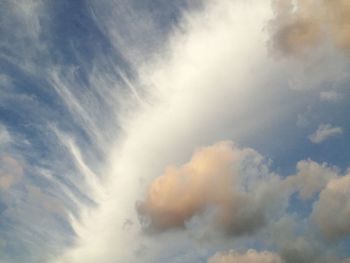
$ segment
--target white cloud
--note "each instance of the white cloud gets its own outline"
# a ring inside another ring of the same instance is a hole
[[[151,182],[169,164],[183,163],[198,145],[206,145],[228,136],[240,137],[253,136],[264,125],[268,126],[271,119],[278,120],[288,108],[283,106],[281,111],[267,106],[265,99],[269,100],[270,95],[264,88],[279,89],[279,87],[264,84],[270,76],[276,76],[270,70],[278,66],[266,67],[266,63],[270,63],[267,52],[262,44],[266,36],[263,30],[264,22],[270,14],[270,7],[268,2],[255,1],[254,9],[242,2],[220,1],[220,4],[210,2],[200,11],[186,15],[179,28],[174,31],[168,43],[154,55],[154,59],[146,61],[137,68],[141,87],[147,87],[148,101],[149,106],[135,112],[130,106],[119,124],[123,131],[121,139],[114,144],[108,143],[108,163],[104,169],[107,180],[105,191],[107,197],[96,201],[99,205],[96,210],[83,211],[80,221],[76,220],[72,223],[78,235],[77,246],[69,250],[59,259],[63,262],[114,262],[116,258],[129,262],[136,261],[134,251],[143,241],[143,237],[139,235],[139,226],[135,224],[131,231],[125,232],[122,227],[126,219],[138,222],[134,207],[135,202],[140,199],[146,183]],[[159,255],[157,251],[167,251],[166,242],[158,242],[150,248],[144,261],[154,262]],[[109,247],[111,243],[119,247],[118,251]]]
[[[343,134],[343,130],[342,128],[337,126],[333,126],[330,124],[320,124],[318,128],[314,133],[309,136],[310,141],[313,143],[317,144],[321,143],[326,140],[333,137]]]
[[[63,252],[56,262],[98,262],[111,263],[119,260],[125,262],[140,262],[135,252],[146,242],[148,250],[142,257],[142,262],[153,262],[165,258],[182,245],[190,243],[187,237],[178,233],[154,237],[143,237],[139,224],[135,224],[126,230],[124,226],[126,221],[138,222],[138,216],[134,209],[135,202],[141,199],[147,185],[164,172],[164,167],[170,164],[177,166],[175,175],[186,169],[179,165],[189,159],[192,150],[201,145],[207,145],[227,137],[236,139],[251,138],[264,135],[264,129],[293,109],[301,105],[290,100],[284,91],[286,83],[285,79],[291,72],[288,67],[280,67],[280,63],[271,59],[264,45],[268,36],[264,29],[265,23],[272,15],[268,1],[250,1],[251,6],[245,1],[208,1],[201,10],[186,14],[179,27],[172,32],[169,40],[146,60],[137,58],[130,64],[138,66],[134,69],[138,74],[138,80],[119,82],[109,75],[97,74],[91,79],[102,98],[108,96],[110,106],[116,100],[114,92],[120,97],[120,90],[105,92],[105,86],[134,85],[139,89],[145,88],[146,97],[131,96],[120,113],[122,117],[118,120],[112,119],[109,127],[121,126],[120,139],[114,143],[97,141],[106,154],[107,163],[103,169],[104,178],[91,195],[96,197],[96,208],[80,206],[80,218],[72,218],[72,226],[77,234],[76,245]],[[262,207],[268,217],[277,213],[284,214],[290,192],[282,185],[278,176],[273,176],[274,180],[256,179],[270,173],[258,165],[256,160],[247,160],[247,169],[242,173],[245,181],[238,185],[253,196],[247,196],[248,202],[243,202],[242,216],[252,217],[248,208]],[[98,108],[83,104],[81,98],[70,92],[70,86],[75,85],[74,79],[57,71],[50,76],[56,89],[79,122],[88,126],[88,133],[97,138],[105,131],[95,121],[102,116],[94,113]],[[317,165],[306,164],[300,170],[296,184],[302,197],[308,198],[321,190],[328,178]],[[115,45],[127,49],[131,47],[127,56],[131,60],[144,51],[142,41],[136,36],[128,36],[124,39],[111,19],[105,25]],[[91,176],[90,170],[77,145],[63,138],[62,142],[68,149],[81,172]],[[129,29],[141,35],[148,34],[151,23],[138,27],[138,22],[128,20],[132,18],[142,21],[137,15],[128,13],[127,23],[133,23]],[[196,200],[190,214],[179,218],[180,223],[197,215],[203,203]],[[122,17],[122,1],[110,6],[112,17]],[[309,80],[305,75],[300,81],[302,85]],[[134,110],[134,105],[139,105],[141,101],[145,101],[144,105]],[[305,170],[316,175],[308,176],[301,173]],[[148,209],[147,213],[155,218],[153,209]],[[337,79],[336,69],[329,73]],[[325,66],[319,75],[329,71]],[[101,188],[105,195],[96,195]],[[316,84],[323,83],[324,79],[317,79]],[[174,193],[182,187],[174,187]],[[132,12],[127,5],[124,10]],[[176,210],[176,201],[171,208]],[[96,68],[103,66],[96,62]],[[305,69],[298,66],[301,73]],[[176,185],[181,184],[174,178]],[[190,200],[192,195],[185,194]],[[319,184],[318,175],[322,179]]]

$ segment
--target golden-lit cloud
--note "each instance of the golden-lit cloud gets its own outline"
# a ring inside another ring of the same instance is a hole
[[[202,148],[196,151],[189,162],[179,167],[171,166],[166,169],[163,175],[155,179],[149,187],[145,201],[140,202],[137,208],[140,215],[150,220],[149,227],[154,230],[159,231],[171,228],[184,227],[186,221],[191,219],[195,215],[203,213],[211,207],[215,212],[213,224],[221,229],[227,234],[234,235],[240,235],[252,232],[264,223],[264,213],[263,208],[253,194],[248,193],[243,184],[243,180],[240,169],[242,165],[245,165],[250,162],[254,165],[260,161],[259,156],[256,152],[250,149],[241,149],[226,141],[227,142],[220,142],[208,147]]]
[[[271,23],[273,35],[274,47],[286,54],[292,54],[303,55],[322,41],[329,41],[337,47],[346,50],[350,50],[350,2],[346,0],[331,0],[333,1],[323,0],[318,1],[310,0],[273,0],[273,4],[275,12],[275,17]]]
[[[245,253],[240,253],[233,251],[218,253],[208,260],[208,263],[282,263],[284,262],[279,255],[268,251],[264,251],[260,252],[253,250],[249,250]]]

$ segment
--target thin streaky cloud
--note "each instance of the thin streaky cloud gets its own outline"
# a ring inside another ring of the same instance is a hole
[[[330,124],[320,124],[316,131],[309,136],[310,141],[315,144],[318,144],[323,142],[333,137],[335,137],[339,136],[343,134],[343,130],[341,127],[337,126],[333,126]]]

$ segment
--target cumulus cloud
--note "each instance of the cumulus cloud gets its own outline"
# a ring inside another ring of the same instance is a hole
[[[350,235],[350,174],[332,179],[327,185],[325,189],[320,193],[319,201],[315,204],[312,216],[317,224],[318,224],[322,232],[327,238],[332,239],[336,239],[344,237]]]
[[[310,141],[313,143],[317,144],[321,143],[326,140],[332,137],[338,136],[342,134],[343,134],[343,129],[340,127],[339,126],[335,126],[335,127],[330,124],[320,124],[318,128],[314,133],[309,136]]]
[[[306,200],[312,198],[314,195],[322,190],[332,178],[336,178],[338,174],[336,169],[332,167],[328,167],[326,163],[320,164],[310,160],[302,160],[297,163],[297,169],[298,171],[296,175],[290,176],[286,178],[286,183],[300,193],[298,194],[302,200]]]
[[[248,148],[239,148],[231,142],[226,141],[217,143],[211,146],[201,148],[196,151],[189,162],[181,166],[169,166],[161,176],[156,178],[149,186],[145,199],[137,204],[137,210],[146,231],[159,232],[176,228],[195,228],[191,220],[202,218],[210,217],[209,224],[215,229],[221,230],[224,234],[236,236],[251,234],[272,220],[274,212],[278,217],[285,215],[289,199],[293,193],[297,193],[302,201],[311,200],[320,193],[320,198],[317,202],[313,213],[314,217],[322,229],[329,220],[321,219],[323,214],[327,215],[332,214],[325,210],[329,208],[341,210],[343,207],[329,205],[329,198],[325,199],[325,192],[333,182],[339,178],[339,170],[325,163],[318,163],[311,160],[302,160],[297,163],[297,173],[282,179],[268,171],[268,166],[261,166],[263,157],[253,150]],[[296,247],[289,245],[283,247],[283,252],[286,258],[296,258],[291,251],[298,250],[303,250],[298,258],[318,258],[315,254],[315,246],[309,246],[309,242],[300,237]],[[350,225],[346,225],[338,231],[347,234],[343,229]],[[340,197],[336,197],[340,204],[345,204],[339,201]],[[329,232],[322,230],[329,236]],[[343,222],[348,222],[343,218]]]
[[[321,1],[303,0],[273,0],[275,11],[275,18],[272,22],[273,40],[276,48],[286,54],[305,54],[310,48],[318,45],[328,39],[336,46],[349,51],[350,45],[350,32],[349,28],[350,20],[350,3],[346,0]]]
[[[288,239],[285,238],[283,247],[281,249],[280,256],[288,263],[301,263],[322,262],[326,262],[322,260],[323,255],[317,246],[317,242],[311,242],[300,235],[299,237]]]
[[[247,252],[243,253],[236,252],[234,251],[224,252],[218,253],[212,257],[208,260],[208,263],[282,263],[284,262],[278,254],[272,252],[266,251],[259,252],[255,250],[248,250]]]
[[[18,182],[23,173],[23,169],[20,163],[15,159],[10,156],[4,156],[0,157],[0,189],[7,189],[14,185],[14,184]]]
[[[149,227],[159,231],[177,227],[184,227],[186,221],[191,219],[195,215],[203,213],[211,207],[215,209],[214,224],[223,229],[227,234],[238,235],[250,233],[264,224],[264,204],[254,195],[253,190],[257,188],[256,184],[259,178],[248,178],[249,174],[242,174],[242,166],[256,168],[261,161],[261,156],[250,148],[241,149],[229,142],[220,142],[211,146],[202,148],[196,151],[189,162],[179,167],[171,166],[166,169],[163,175],[155,179],[149,187],[145,200],[140,202],[137,209],[140,215],[150,220]]]

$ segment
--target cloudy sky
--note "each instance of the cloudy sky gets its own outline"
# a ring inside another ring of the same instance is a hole
[[[350,263],[350,124],[349,120],[350,84],[350,2],[345,0],[160,0],[1,0],[0,5],[0,263],[137,263]]]

